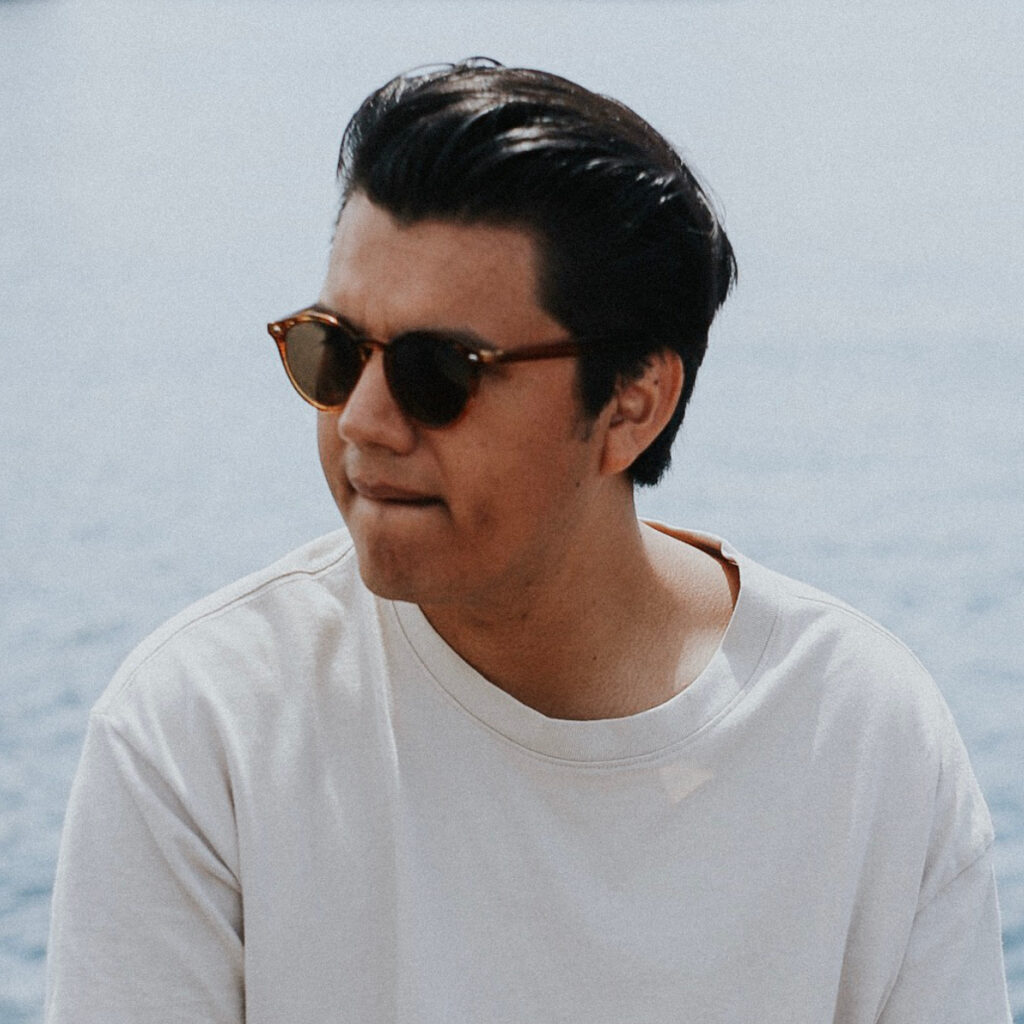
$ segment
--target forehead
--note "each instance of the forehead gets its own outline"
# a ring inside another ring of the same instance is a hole
[[[539,250],[532,235],[523,228],[427,220],[404,224],[358,192],[350,198],[339,218],[320,302],[375,335],[386,336],[411,328],[438,327],[468,329],[495,340],[548,336],[559,326],[537,304]]]

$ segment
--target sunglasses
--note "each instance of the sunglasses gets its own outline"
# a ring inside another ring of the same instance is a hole
[[[385,381],[402,414],[425,427],[445,427],[459,419],[476,390],[486,366],[579,355],[581,344],[571,339],[539,343],[511,351],[482,346],[472,334],[455,331],[415,330],[399,334],[387,342],[370,338],[336,315],[317,308],[308,308],[267,326],[277,345],[285,370],[297,393],[308,403],[321,410],[336,410],[347,402],[375,348],[382,352]]]

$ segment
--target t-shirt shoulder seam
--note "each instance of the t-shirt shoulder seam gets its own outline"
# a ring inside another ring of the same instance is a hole
[[[188,608],[171,618],[139,645],[126,660],[118,674],[123,674],[120,684],[103,694],[91,711],[91,716],[109,718],[111,705],[130,688],[146,665],[169,644],[201,623],[215,619],[231,610],[292,581],[297,577],[315,578],[333,570],[353,552],[354,545],[350,541],[326,561],[307,567],[294,567],[272,577],[255,579],[247,588],[238,593],[232,590],[245,582],[244,578],[226,588],[228,592],[220,602],[180,621],[178,619],[188,615]]]
[[[959,870],[930,895],[926,901],[918,905],[915,913],[915,917],[919,915],[930,906],[954,885],[964,875],[977,866],[982,859],[986,857],[993,847],[995,840],[994,835],[989,835],[978,852]]]

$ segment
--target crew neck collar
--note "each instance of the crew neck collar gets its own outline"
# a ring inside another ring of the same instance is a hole
[[[579,764],[623,763],[654,757],[687,741],[737,702],[754,677],[777,615],[778,599],[771,574],[713,535],[675,529],[659,522],[648,522],[654,529],[736,564],[741,582],[732,616],[717,650],[704,670],[684,690],[659,705],[627,717],[592,720],[553,719],[522,703],[493,684],[460,657],[433,628],[417,604],[389,602],[397,626],[432,680],[468,715],[517,746],[540,757]]]

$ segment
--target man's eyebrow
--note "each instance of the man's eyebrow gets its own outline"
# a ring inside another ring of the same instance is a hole
[[[356,326],[352,321],[338,313],[336,310],[318,301],[313,304],[308,308],[312,310],[332,316],[344,321],[347,325],[355,327]]]
[[[371,336],[366,329],[349,318],[330,307],[320,302],[315,302],[309,309],[332,316],[350,330],[356,335],[363,338],[370,338]]]
[[[482,350],[501,350],[501,347],[489,339],[468,328],[436,327],[409,328],[397,333],[402,334],[415,333],[441,337],[458,341],[470,348]],[[317,301],[309,308],[313,310],[333,316],[361,338],[371,339],[375,337],[362,326],[339,312]],[[381,339],[387,341],[392,339]]]

